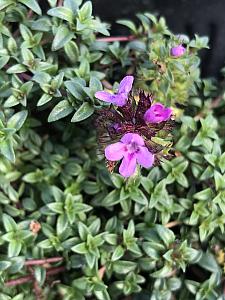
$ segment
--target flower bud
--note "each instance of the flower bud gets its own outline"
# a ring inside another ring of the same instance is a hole
[[[172,47],[170,51],[171,56],[175,57],[179,57],[183,55],[184,54],[186,50],[185,47],[181,46],[183,45],[177,45],[179,46]]]

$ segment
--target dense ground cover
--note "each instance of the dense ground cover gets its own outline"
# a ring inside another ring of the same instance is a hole
[[[153,300],[180,299],[223,299],[225,184],[224,120],[225,104],[223,93],[223,84],[211,79],[201,79],[198,51],[207,47],[208,39],[197,35],[192,39],[182,35],[176,36],[170,32],[163,17],[157,18],[150,13],[138,14],[136,24],[130,21],[120,20],[119,25],[128,27],[129,33],[126,37],[110,37],[109,26],[92,15],[92,3],[79,0],[49,1],[49,9],[42,11],[36,0],[0,0],[0,223],[0,300],[57,299],[76,300],[89,299],[149,299]],[[143,169],[126,179],[119,174],[117,165],[112,175],[107,168],[104,159],[105,145],[113,142],[110,135],[102,136],[102,127],[106,122],[110,105],[94,96],[103,89],[117,93],[119,81],[126,75],[134,76],[132,99],[138,105],[140,98],[139,90],[144,90],[146,96],[172,109],[173,126],[165,135],[165,128],[149,140],[164,154],[157,165],[149,169]],[[178,53],[172,49],[182,44],[184,49]]]

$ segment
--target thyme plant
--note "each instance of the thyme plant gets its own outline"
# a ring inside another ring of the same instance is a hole
[[[92,14],[92,1],[72,0],[47,0],[42,8],[42,1],[32,0],[0,0],[0,300],[60,299],[69,300],[100,299],[165,300],[179,299],[223,300],[225,252],[224,226],[225,222],[225,168],[224,121],[225,105],[223,85],[214,80],[201,78],[199,51],[208,47],[208,38],[196,36],[191,39],[183,35],[175,35],[170,32],[163,17],[158,18],[150,13],[137,14],[136,23],[126,20],[118,20],[120,26],[126,26],[128,33],[125,37],[110,37],[110,27]],[[125,76],[133,80],[121,88],[120,81]],[[123,158],[119,175],[115,163]],[[134,168],[134,162],[144,167],[141,171]],[[136,113],[136,118],[126,118],[129,114]],[[108,161],[108,169],[105,164],[104,153]],[[127,160],[127,148],[131,157]]]

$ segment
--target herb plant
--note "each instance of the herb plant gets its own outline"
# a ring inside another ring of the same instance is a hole
[[[224,121],[225,105],[223,85],[214,80],[201,78],[199,50],[207,48],[208,38],[196,35],[192,40],[183,35],[175,35],[170,32],[163,17],[158,18],[149,13],[138,14],[136,23],[126,20],[118,20],[119,25],[127,27],[128,35],[124,37],[110,37],[110,26],[92,15],[92,1],[72,0],[49,0],[41,7],[42,1],[32,0],[0,0],[0,229],[0,300],[60,299],[71,300],[98,299],[167,300],[177,299],[222,300],[224,287],[225,247],[224,231],[225,217],[225,168]],[[136,159],[127,158],[124,146]],[[130,79],[124,86],[119,83],[123,77]],[[115,164],[123,158],[119,171]],[[144,167],[141,171],[136,167],[136,162]],[[104,155],[108,160],[106,168]]]

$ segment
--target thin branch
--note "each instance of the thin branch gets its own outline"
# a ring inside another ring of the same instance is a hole
[[[35,295],[36,300],[41,300],[42,298],[42,289],[41,289],[37,280],[34,275],[34,271],[32,267],[30,266],[28,266],[28,270],[29,270],[33,278],[33,288]]]
[[[58,0],[57,6],[63,6],[63,0]]]
[[[106,80],[102,80],[102,83],[105,88],[111,90],[112,89],[112,85]]]
[[[67,269],[63,266],[59,267],[52,268],[48,270],[47,269],[46,276],[49,276],[57,274],[65,271]]]
[[[29,276],[25,276],[12,280],[8,280],[10,281],[5,282],[5,286],[13,286],[20,285],[25,283],[32,282],[34,279],[35,278],[31,275],[27,275]],[[54,275],[65,271],[67,269],[63,266],[60,267],[52,268],[46,271],[46,277]]]
[[[25,266],[39,265],[43,265],[47,263],[52,263],[59,262],[63,260],[63,257],[53,257],[51,258],[43,259],[39,259],[29,260],[25,261]]]
[[[31,9],[28,11],[27,18],[30,19],[33,15],[33,11]]]
[[[43,292],[40,286],[39,285],[37,280],[34,280],[33,284],[35,296],[36,298],[36,300],[41,300],[43,295]]]
[[[17,74],[20,79],[28,81],[31,80],[32,76],[29,75],[25,73],[21,73]]]
[[[175,275],[176,275],[177,269],[172,270],[168,275],[167,273],[166,277],[171,277]]]
[[[167,228],[171,228],[181,224],[183,223],[179,221],[172,221],[168,223],[164,226]]]
[[[135,36],[131,35],[129,36],[123,36],[111,37],[101,38],[97,38],[96,41],[103,42],[108,42],[123,41],[131,41],[135,39]]]
[[[31,275],[27,275],[29,276],[24,276],[17,279],[7,281],[6,283],[5,281],[5,286],[13,286],[20,285],[24,283],[31,282],[33,280],[33,276]]]
[[[98,272],[99,278],[102,279],[105,273],[106,269],[106,267],[104,266],[102,267],[98,270]]]
[[[223,95],[220,95],[214,99],[213,100],[210,106],[210,108],[217,108],[219,105],[221,101],[222,99],[223,101]]]
[[[32,76],[25,73],[19,73],[17,74],[20,79],[23,80],[27,80],[27,81],[31,80]],[[5,70],[8,70],[11,66],[12,65],[6,64],[4,67]]]

